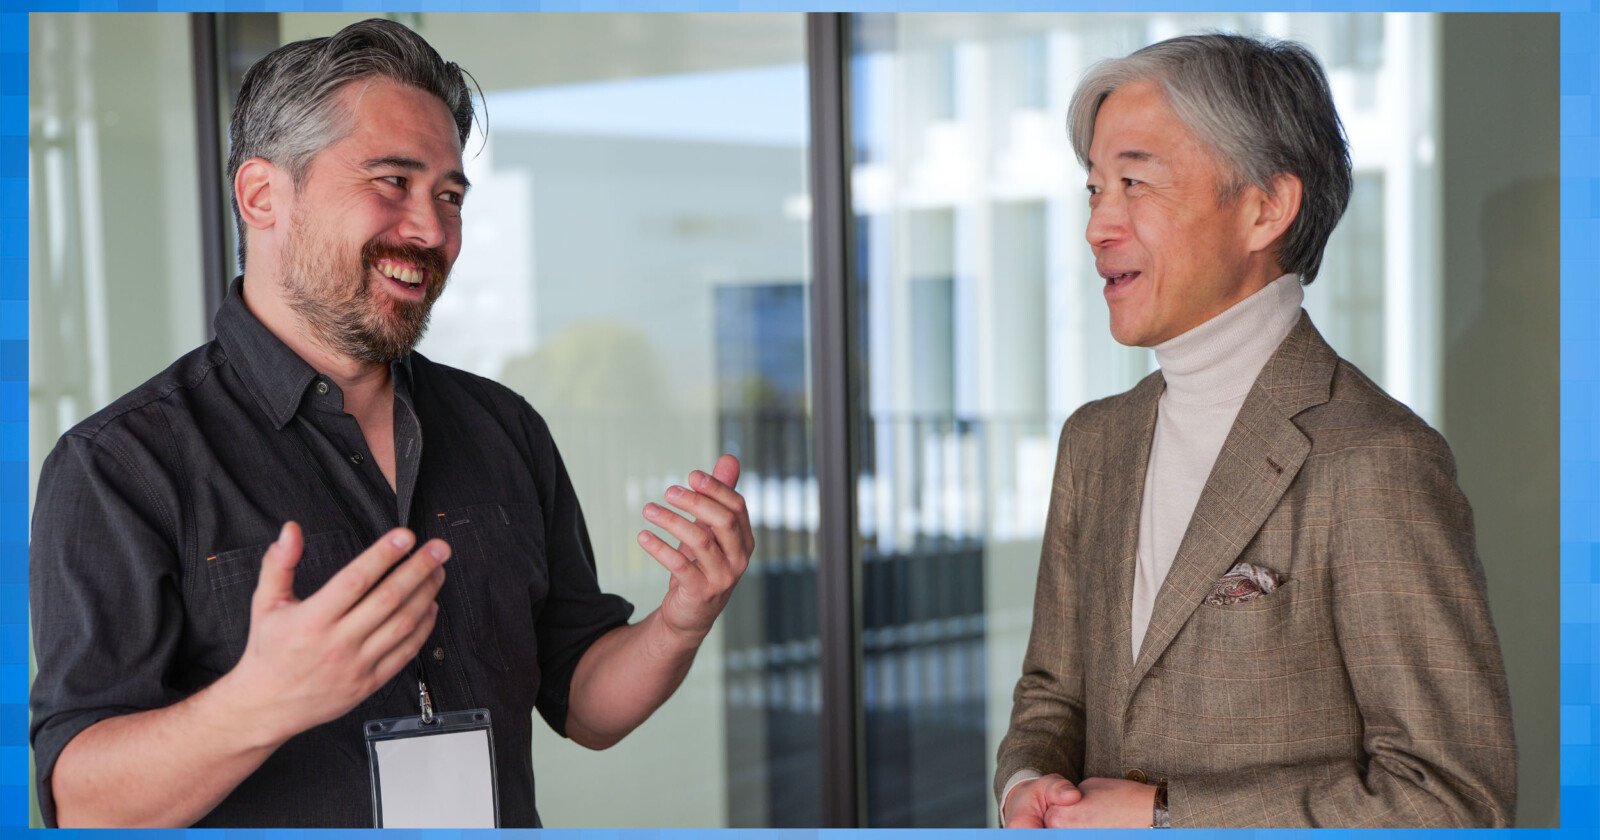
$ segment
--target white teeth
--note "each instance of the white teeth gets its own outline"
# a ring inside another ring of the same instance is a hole
[[[380,273],[389,278],[397,280],[411,286],[416,286],[420,284],[423,278],[422,270],[418,269],[399,268],[387,263],[380,263],[377,267]]]

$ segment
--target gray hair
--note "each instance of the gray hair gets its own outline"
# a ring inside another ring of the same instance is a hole
[[[1309,50],[1295,42],[1216,33],[1178,37],[1150,45],[1124,57],[1098,62],[1080,82],[1069,105],[1068,128],[1078,160],[1087,168],[1096,115],[1106,98],[1120,86],[1138,81],[1158,82],[1175,114],[1202,141],[1212,148],[1230,172],[1231,182],[1224,184],[1222,199],[1229,199],[1250,184],[1271,192],[1274,177],[1287,173],[1299,177],[1303,187],[1300,212],[1275,247],[1282,270],[1301,274],[1307,284],[1316,277],[1328,239],[1348,205],[1352,184],[1352,166],[1346,139],[1323,68]]]
[[[336,97],[345,84],[362,79],[388,78],[438,96],[452,115],[462,144],[466,144],[475,112],[464,73],[456,63],[444,61],[422,37],[395,21],[370,18],[346,27],[332,36],[302,40],[279,47],[254,64],[245,74],[232,115],[227,180],[230,190],[244,161],[258,156],[288,170],[298,190],[316,153],[346,136],[353,128],[346,110]],[[245,225],[235,196],[233,203],[241,268],[245,261]]]

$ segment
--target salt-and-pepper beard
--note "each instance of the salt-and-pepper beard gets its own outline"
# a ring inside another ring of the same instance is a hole
[[[342,244],[315,235],[305,214],[296,213],[286,247],[284,287],[287,303],[301,317],[302,327],[310,339],[332,351],[363,362],[388,363],[409,353],[427,329],[432,306],[446,284],[446,259],[440,250],[368,241],[352,266],[341,253]],[[385,257],[424,268],[427,276],[424,300],[412,302],[392,298],[376,302],[368,281],[370,268]]]

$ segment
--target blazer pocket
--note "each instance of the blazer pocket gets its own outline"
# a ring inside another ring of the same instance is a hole
[[[1235,614],[1266,613],[1280,610],[1289,603],[1293,595],[1294,579],[1282,581],[1271,593],[1260,593],[1250,598],[1232,603],[1215,603],[1209,598],[1202,602],[1200,609],[1207,612],[1220,615]]]

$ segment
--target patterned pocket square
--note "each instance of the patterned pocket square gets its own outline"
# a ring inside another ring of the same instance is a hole
[[[1210,594],[1202,602],[1207,605],[1220,606],[1233,605],[1258,599],[1271,593],[1284,581],[1284,576],[1268,568],[1241,561],[1215,582]]]

